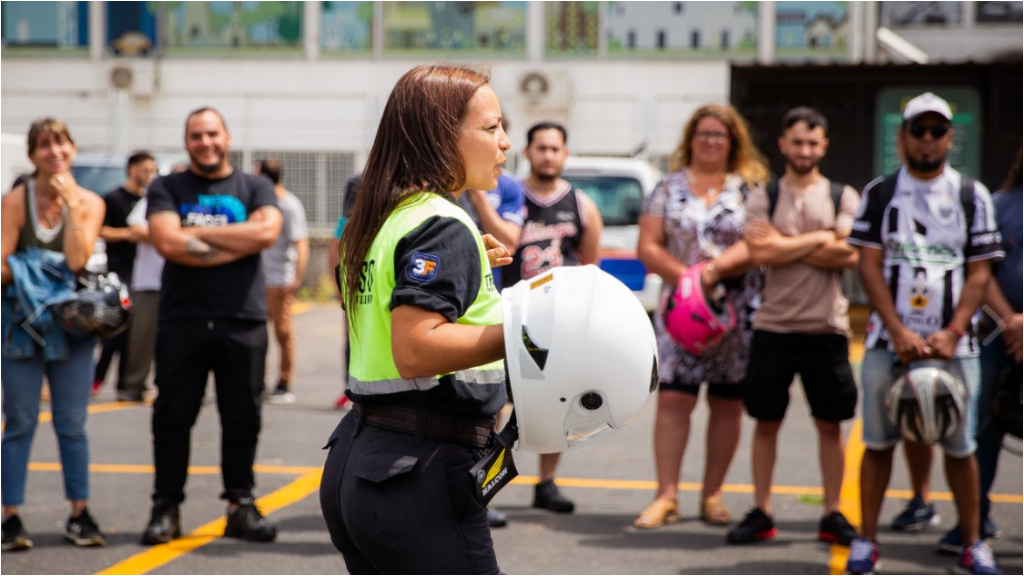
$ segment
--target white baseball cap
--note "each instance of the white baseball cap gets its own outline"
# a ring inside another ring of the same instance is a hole
[[[947,101],[930,92],[926,92],[910,100],[906,105],[903,112],[903,117],[904,121],[910,121],[923,114],[933,112],[943,116],[947,121],[952,120],[953,114],[950,106]]]

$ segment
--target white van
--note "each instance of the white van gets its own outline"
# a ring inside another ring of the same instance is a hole
[[[72,163],[72,173],[79,185],[100,195],[104,196],[122,185],[127,177],[126,171],[128,158],[132,154],[110,154],[85,152],[77,155]],[[184,152],[166,154],[153,154],[156,160],[158,175],[167,175],[175,165],[189,162],[188,156]]]
[[[569,156],[563,168],[562,177],[587,194],[596,204],[602,216],[605,227],[601,238],[600,267],[627,285],[636,295],[648,312],[652,313],[657,308],[662,281],[658,275],[648,273],[644,266],[637,258],[638,222],[644,198],[650,194],[661,177],[661,172],[647,161],[633,158]],[[529,172],[529,166],[526,162],[521,173],[524,178]]]
[[[78,185],[103,196],[120,187],[127,178],[127,164],[130,154],[107,154],[86,152],[77,155],[72,164],[72,173]],[[188,162],[188,154],[182,153],[154,154],[159,175],[168,174],[175,165]],[[107,270],[105,243],[101,238],[97,238],[93,256],[86,265],[89,270],[95,272],[103,272]]]

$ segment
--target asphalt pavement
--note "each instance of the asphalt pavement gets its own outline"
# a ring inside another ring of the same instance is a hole
[[[219,423],[211,391],[193,433],[192,468],[182,509],[184,537],[166,546],[144,547],[138,541],[149,515],[152,480],[149,406],[115,403],[110,380],[91,406],[88,427],[92,458],[90,509],[109,539],[106,548],[78,549],[63,542],[62,532],[69,508],[64,499],[55,438],[45,411],[33,448],[26,500],[21,513],[36,547],[29,552],[2,554],[0,569],[4,574],[330,574],[346,572],[341,556],[333,549],[320,512],[317,488],[325,453],[321,448],[343,413],[332,407],[341,390],[342,342],[340,309],[329,305],[301,305],[295,318],[298,342],[294,405],[266,406],[256,469],[258,505],[280,529],[276,543],[262,544],[222,538],[224,502],[219,499]],[[697,519],[707,411],[703,404],[694,415],[680,492],[681,523],[646,532],[632,528],[632,520],[654,495],[651,436],[654,398],[626,430],[563,456],[558,482],[578,506],[574,514],[561,515],[530,508],[538,457],[522,452],[514,454],[521,476],[497,496],[494,503],[511,517],[509,526],[492,531],[500,566],[508,574],[842,574],[847,549],[815,541],[821,498],[815,431],[799,386],[793,386],[793,397],[780,439],[773,503],[779,535],[771,541],[740,547],[725,544],[726,527],[707,526]],[[934,530],[911,534],[882,531],[882,573],[948,574],[956,560],[933,552],[938,538],[955,523],[955,511],[941,470],[941,458],[936,458],[932,484],[942,524]],[[1002,538],[990,542],[1005,573],[1022,573],[1022,468],[1019,453],[1004,450],[994,491],[993,518],[1002,529]],[[753,422],[745,417],[742,443],[727,478],[724,500],[736,520],[751,506],[750,441]],[[849,444],[842,508],[853,521],[858,519],[859,420],[843,425]],[[881,521],[892,519],[910,496],[905,464],[898,453]]]

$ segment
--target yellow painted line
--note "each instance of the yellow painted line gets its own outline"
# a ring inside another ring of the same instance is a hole
[[[558,486],[578,488],[634,490],[655,490],[657,486],[656,481],[638,480],[622,480],[575,478],[560,478],[555,479]],[[773,486],[771,492],[776,495],[817,496],[823,495],[822,487],[796,486]],[[1008,494],[994,494],[989,497],[994,502],[1024,504],[1024,495]],[[753,484],[725,484],[722,488],[723,492],[733,493],[752,494],[754,490]],[[512,484],[523,485],[535,485],[539,480],[537,476],[520,475],[511,481]],[[910,490],[886,490],[886,497],[908,499],[913,495]],[[680,491],[694,492],[702,489],[701,483],[681,482],[678,486]],[[932,492],[931,496],[934,500],[953,501],[951,492]],[[844,490],[846,489],[851,468],[847,465],[844,481]],[[854,474],[854,483],[859,475],[860,461],[858,457]],[[854,496],[854,501],[858,507],[857,515],[859,520],[859,491]],[[849,457],[850,449],[848,445],[847,452]]]
[[[222,537],[226,522],[226,518],[222,516],[169,543],[151,547],[145,551],[130,557],[96,574],[125,574],[129,575],[144,574],[160,567],[196,549]],[[321,478],[322,470],[318,469],[307,473],[285,486],[255,501],[263,514],[269,515],[278,510],[298,502],[318,490]]]
[[[845,455],[843,484],[841,488],[839,510],[858,531],[861,525],[860,490],[859,482],[861,465],[865,447],[862,441],[862,430],[863,424],[861,419],[856,419],[853,423],[848,437]],[[833,543],[830,548],[829,570],[832,575],[844,574],[850,548]]]
[[[90,472],[103,473],[154,474],[154,466],[148,465],[113,464],[90,464]],[[258,464],[253,467],[256,472],[267,474],[303,475],[320,471],[323,467],[313,467],[265,465]],[[34,462],[29,464],[29,470],[34,471],[58,472],[62,469],[60,464],[55,462]],[[189,474],[198,475],[207,475],[220,474],[222,469],[218,466],[190,466],[188,470]]]
[[[854,341],[851,342],[849,346],[849,362],[852,364],[858,364],[862,362],[864,354],[863,338],[859,336],[855,336]]]
[[[577,478],[557,478],[556,483],[560,486],[577,488],[627,490],[656,490],[656,481],[642,480],[624,480]],[[90,471],[96,473],[152,474],[154,470],[152,465],[106,464],[90,464]],[[258,464],[253,467],[256,472],[270,474],[302,475],[318,471],[320,467],[299,466],[262,465]],[[777,495],[808,496],[820,496],[824,493],[821,487],[799,486],[774,486],[770,492]],[[990,500],[997,503],[1024,504],[1024,495],[1010,494],[990,494]],[[62,469],[58,462],[33,462],[29,464],[29,470],[44,472],[58,472]],[[754,489],[751,484],[724,484],[722,490],[729,493],[752,494]],[[189,474],[206,475],[221,474],[220,466],[190,466]],[[532,485],[538,483],[539,477],[521,474],[510,483],[520,485]],[[907,499],[913,496],[911,491],[890,489],[886,491],[886,498]],[[681,482],[678,486],[680,491],[695,492],[701,490],[702,484],[691,482]],[[931,492],[932,499],[943,501],[953,501],[951,492]],[[847,465],[844,481],[844,491],[848,485],[851,467]],[[859,474],[859,458],[856,463],[856,469]],[[848,457],[851,449],[847,446]]]
[[[141,406],[139,403],[125,402],[108,402],[104,403],[90,404],[87,408],[87,414],[98,414],[108,412],[113,412],[135,408]],[[52,413],[49,411],[41,411],[38,418],[38,423],[47,423],[52,421]],[[146,400],[145,405],[152,405],[152,400]],[[4,429],[4,424],[0,424],[0,432]]]

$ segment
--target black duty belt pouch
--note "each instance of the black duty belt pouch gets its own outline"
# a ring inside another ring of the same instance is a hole
[[[512,451],[515,442],[518,438],[518,430],[515,412],[513,411],[510,420],[500,433],[492,433],[491,441],[483,457],[468,472],[474,496],[481,505],[486,506],[499,491],[518,475],[514,461]]]

